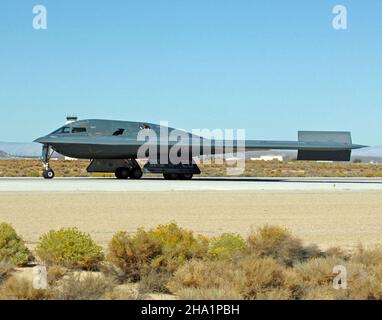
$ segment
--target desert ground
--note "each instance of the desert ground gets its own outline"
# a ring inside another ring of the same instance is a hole
[[[344,248],[354,248],[360,243],[367,245],[380,244],[382,231],[382,193],[378,191],[273,191],[256,190],[254,191],[177,191],[155,192],[0,192],[0,221],[12,224],[24,239],[29,247],[34,247],[40,235],[50,230],[65,227],[76,227],[89,233],[95,241],[105,247],[115,232],[122,230],[134,232],[138,227],[147,228],[174,221],[180,225],[206,235],[214,235],[226,232],[237,232],[245,237],[252,228],[267,225],[279,225],[288,228],[306,243],[315,243],[324,249],[334,245]]]

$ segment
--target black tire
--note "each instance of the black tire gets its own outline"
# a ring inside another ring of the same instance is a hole
[[[42,176],[46,179],[53,179],[55,175],[54,171],[51,169],[46,169],[48,170],[44,170]]]
[[[130,170],[127,168],[121,167],[123,168],[120,168],[116,169],[115,174],[116,178],[119,179],[128,179],[130,174]]]
[[[175,180],[179,179],[179,175],[175,173],[163,173],[163,176],[165,180]]]
[[[180,174],[180,179],[185,180],[191,180],[193,178],[193,174],[191,173],[187,173],[183,174]]]
[[[130,178],[133,179],[139,179],[141,178],[143,174],[141,169],[140,168],[137,168],[133,169],[130,173]]]

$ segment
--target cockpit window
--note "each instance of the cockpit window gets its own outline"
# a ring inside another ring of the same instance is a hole
[[[61,127],[61,128],[53,132],[53,134],[59,134],[70,133],[70,127]]]
[[[72,133],[83,133],[87,132],[87,129],[83,127],[75,127],[72,129]]]
[[[140,127],[141,130],[150,130],[151,128],[149,125],[145,124],[141,124]]]
[[[123,135],[123,134],[125,130],[126,129],[119,129],[113,133],[113,136],[116,136]]]

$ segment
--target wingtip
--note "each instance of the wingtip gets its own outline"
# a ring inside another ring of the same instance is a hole
[[[354,144],[352,147],[352,149],[359,149],[364,148],[368,148],[371,146],[366,145],[362,145]]]

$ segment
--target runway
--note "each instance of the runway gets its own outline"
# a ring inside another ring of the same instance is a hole
[[[144,178],[140,180],[119,180],[112,178],[56,178],[52,180],[45,180],[41,178],[0,178],[0,192],[107,192],[135,192],[192,191],[258,191],[262,190],[279,191],[347,191],[382,191],[382,178],[206,178],[195,178],[190,181],[171,181],[158,178]]]
[[[353,248],[359,244],[370,245],[380,243],[382,230],[382,179],[313,178],[199,178],[189,181],[169,181],[157,178],[145,178],[141,180],[129,180],[123,181],[110,178],[60,178],[52,180],[45,180],[41,178],[0,178],[0,222],[11,223],[23,237],[31,248],[35,246],[41,234],[64,227],[76,227],[90,234],[97,242],[106,247],[114,233],[121,230],[133,232],[140,227],[148,228],[173,221],[198,233],[212,236],[226,232],[235,232],[245,237],[251,229],[268,224],[286,227],[305,242],[317,244],[324,248],[331,246],[340,246],[346,248]]]

